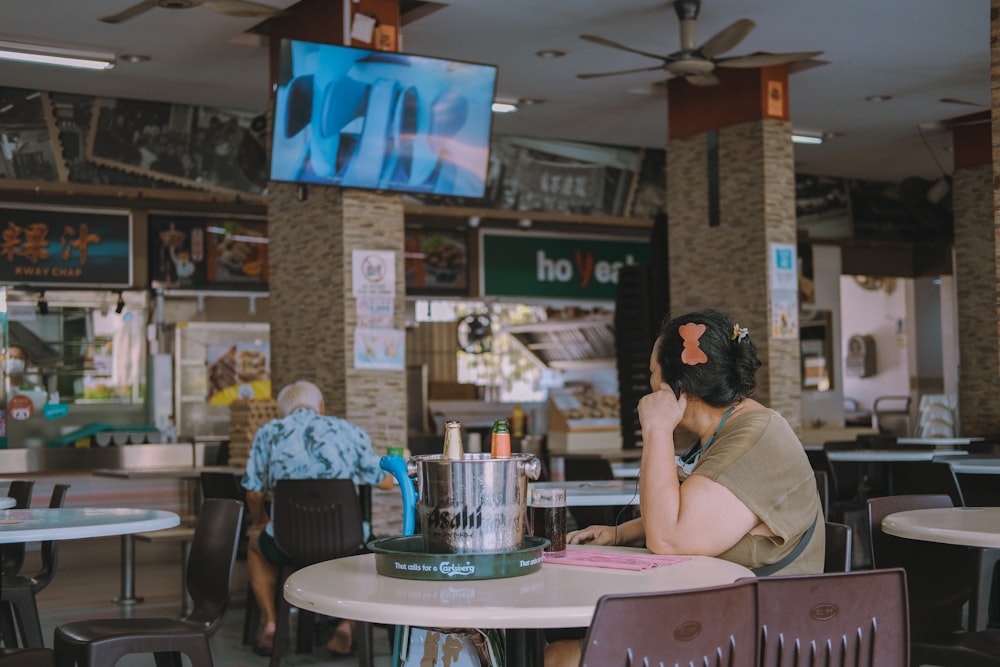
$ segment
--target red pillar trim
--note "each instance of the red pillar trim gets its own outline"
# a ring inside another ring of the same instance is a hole
[[[668,137],[672,140],[694,135],[710,130],[765,118],[789,120],[788,85],[788,66],[781,65],[756,69],[719,68],[714,71],[721,83],[716,86],[695,86],[680,78],[672,78],[667,84],[668,120]]]
[[[959,169],[992,164],[992,132],[990,111],[983,111],[952,119],[954,168]]]

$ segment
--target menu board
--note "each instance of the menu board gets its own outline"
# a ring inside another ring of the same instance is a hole
[[[405,255],[406,289],[408,294],[468,295],[468,257],[465,232],[453,230],[414,228],[408,228],[405,233]]]
[[[149,276],[151,281],[168,288],[191,289],[239,289],[266,290],[268,285],[267,225],[265,221],[236,218],[212,218],[159,214],[149,216]]]

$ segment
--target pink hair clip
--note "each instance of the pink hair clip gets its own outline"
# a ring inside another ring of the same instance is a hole
[[[679,327],[678,331],[684,342],[684,346],[681,355],[681,362],[687,365],[695,365],[708,362],[707,356],[700,346],[699,339],[703,335],[707,328],[705,324],[687,323]]]

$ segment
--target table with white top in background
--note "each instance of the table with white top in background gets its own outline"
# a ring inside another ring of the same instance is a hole
[[[980,569],[976,590],[969,606],[969,630],[985,630],[989,620],[989,600],[992,587],[993,571],[992,563],[996,559],[988,557],[985,553],[1000,549],[1000,507],[955,507],[951,508],[932,508],[904,511],[887,515],[880,524],[884,533],[902,538],[962,546],[983,552],[977,560],[990,566]]]
[[[566,489],[566,501],[567,507],[591,507],[639,505],[638,481],[634,480],[627,481],[619,480],[595,480],[591,481],[531,482],[529,488],[527,501],[530,507],[530,488],[561,488]]]
[[[185,487],[183,513],[185,517],[196,517],[200,504],[200,477],[202,472],[226,472],[236,475],[242,475],[246,469],[242,467],[220,466],[173,466],[156,468],[148,467],[132,467],[96,469],[92,471],[93,476],[132,480],[155,479],[179,479]],[[121,541],[121,594],[114,600],[120,604],[132,604],[141,602],[142,598],[135,595],[135,547],[133,539],[128,535],[123,535]]]
[[[965,456],[969,452],[947,450],[946,452],[933,450],[899,450],[887,449],[883,450],[865,449],[854,449],[852,450],[831,450],[826,453],[829,461],[866,463],[885,462],[931,461],[944,452],[949,456]]]
[[[16,499],[9,497],[0,497],[0,509],[6,509],[13,508],[16,504]]]
[[[901,437],[896,440],[897,445],[910,445],[940,447],[950,447],[967,445],[983,441],[984,437],[930,437],[926,438],[916,437]]]
[[[294,606],[329,616],[377,623],[424,627],[454,627],[459,620],[464,627],[508,629],[508,642],[515,644],[510,656],[524,656],[526,664],[541,666],[541,628],[588,627],[599,598],[606,594],[683,590],[731,583],[741,578],[754,576],[749,569],[725,560],[694,555],[684,562],[637,571],[544,563],[538,571],[522,576],[498,579],[433,581],[392,578],[376,573],[375,554],[363,554],[324,562],[301,569],[291,575],[284,586],[284,596]],[[569,545],[569,549],[603,549],[648,553],[645,549]]]
[[[947,459],[947,461],[955,473],[960,474],[987,475],[996,475],[1000,474],[1000,457],[980,456],[975,455],[953,459]]]

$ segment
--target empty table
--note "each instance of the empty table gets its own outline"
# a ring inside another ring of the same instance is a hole
[[[9,497],[0,497],[0,509],[6,509],[13,508],[16,504],[16,499]]]
[[[530,488],[566,488],[566,502],[568,507],[593,507],[639,505],[638,481],[606,480],[585,481],[539,482],[529,483],[528,503],[530,504]]]

